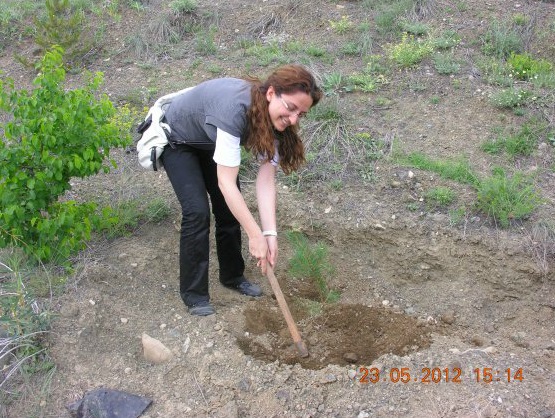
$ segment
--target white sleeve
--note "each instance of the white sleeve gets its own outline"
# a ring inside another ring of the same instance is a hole
[[[215,149],[213,159],[217,164],[229,167],[236,167],[240,166],[241,160],[240,138],[232,135],[218,128],[217,129],[217,133]]]

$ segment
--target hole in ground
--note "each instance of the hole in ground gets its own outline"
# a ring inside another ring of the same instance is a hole
[[[343,365],[353,364],[370,365],[381,355],[389,353],[401,356],[428,347],[431,342],[431,328],[421,324],[414,318],[384,307],[370,307],[358,304],[349,304],[333,303],[323,304],[313,300],[314,292],[306,284],[292,289],[283,289],[291,312],[309,352],[309,357],[301,358],[293,344],[292,337],[275,298],[264,298],[253,302],[245,308],[245,333],[237,339],[238,345],[244,353],[262,361],[269,362],[279,361],[286,364],[299,364],[304,368],[318,370],[330,364]]]

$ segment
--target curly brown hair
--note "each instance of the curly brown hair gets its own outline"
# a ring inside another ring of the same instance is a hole
[[[322,90],[318,87],[312,74],[306,69],[299,65],[285,65],[277,69],[263,82],[256,78],[248,78],[253,85],[251,91],[251,106],[247,113],[248,130],[245,147],[255,155],[262,155],[268,160],[274,159],[275,149],[274,140],[278,140],[279,163],[284,173],[288,174],[299,169],[305,160],[304,146],[298,134],[298,126],[290,125],[282,133],[274,129],[270,117],[268,109],[269,104],[266,98],[266,93],[271,85],[278,96],[284,93],[304,92],[312,97],[312,106],[317,104],[323,95]]]

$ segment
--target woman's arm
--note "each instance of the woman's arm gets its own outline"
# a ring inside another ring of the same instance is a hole
[[[248,208],[241,193],[237,186],[237,178],[240,167],[230,167],[217,164],[218,185],[230,210],[241,225],[245,231],[249,239],[249,251],[251,255],[257,258],[262,274],[266,274],[266,265],[268,253],[268,245],[264,236],[260,228]]]
[[[269,162],[264,162],[260,166],[256,182],[256,192],[260,218],[263,231],[277,231],[276,212],[276,191],[275,180],[276,168]],[[278,249],[277,240],[277,236],[269,235],[265,237],[268,245],[268,260],[271,266],[275,267]]]

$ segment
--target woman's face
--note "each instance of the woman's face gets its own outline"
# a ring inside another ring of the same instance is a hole
[[[298,124],[298,121],[308,112],[311,107],[313,102],[311,97],[309,94],[299,91],[292,93],[285,93],[278,95],[272,85],[270,86],[266,92],[266,96],[269,103],[269,112],[270,118],[275,129],[280,132],[285,130],[288,126]]]

